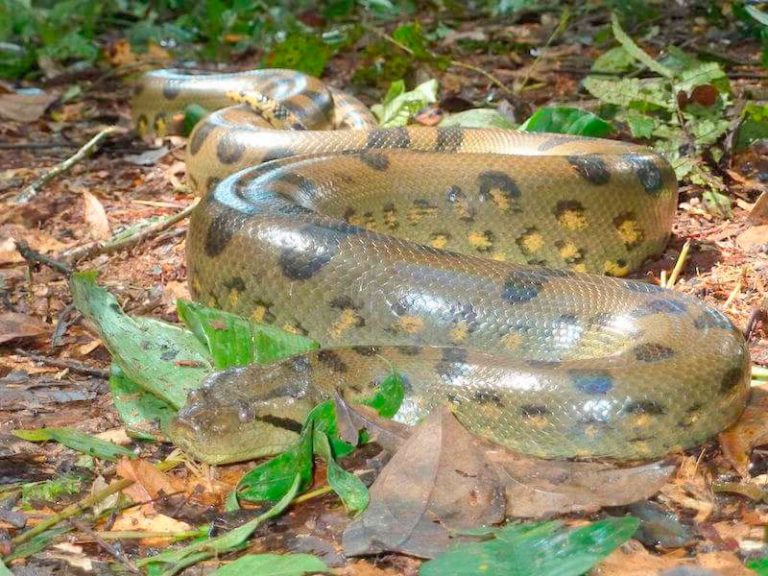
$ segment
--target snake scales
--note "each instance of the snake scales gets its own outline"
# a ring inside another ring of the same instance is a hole
[[[678,200],[674,173],[663,159],[641,147],[613,141],[499,130],[418,127],[379,129],[363,104],[303,74],[280,69],[238,74],[191,76],[168,70],[146,74],[137,86],[133,109],[139,132],[177,132],[180,114],[191,102],[216,110],[197,125],[189,140],[187,164],[191,182],[204,197],[192,218],[187,243],[189,284],[196,299],[316,339],[324,349],[268,366],[252,366],[221,373],[193,394],[171,430],[174,440],[202,460],[223,463],[276,452],[293,442],[307,409],[336,389],[349,399],[369,397],[394,367],[404,378],[407,394],[397,418],[412,424],[438,404],[450,402],[459,420],[471,431],[510,448],[541,457],[605,457],[623,460],[652,458],[700,443],[733,422],[745,406],[749,388],[749,356],[743,337],[723,314],[690,297],[636,280],[616,280],[665,247]],[[267,112],[265,119],[254,113],[248,102]],[[233,93],[242,104],[230,106]]]

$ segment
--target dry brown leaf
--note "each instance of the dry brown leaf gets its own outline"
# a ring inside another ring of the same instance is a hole
[[[85,220],[89,227],[91,237],[97,240],[106,240],[110,238],[112,234],[105,210],[101,202],[90,192],[83,191],[84,207],[84,214]]]
[[[673,555],[656,556],[648,552],[639,542],[633,540],[616,550],[589,573],[593,576],[643,576],[665,574],[667,570],[684,567],[698,567],[708,570],[714,570],[718,576],[754,576],[754,573],[746,568],[736,555],[730,552],[718,552],[697,554],[696,558],[680,558]],[[687,572],[680,572],[681,576]]]
[[[105,51],[107,59],[113,66],[120,67],[135,64],[136,60],[136,56],[133,51],[130,42],[126,39],[123,38],[111,43]]]
[[[748,472],[751,452],[754,447],[768,444],[768,391],[761,387],[755,387],[752,391],[751,397],[748,405],[741,417],[735,424],[720,434],[719,439],[724,455],[742,477],[748,477]]]
[[[122,512],[117,518],[111,528],[111,531],[134,531],[157,532],[175,534],[191,530],[191,526],[185,522],[179,521],[163,514],[155,513],[148,513],[146,507],[139,507],[137,508],[130,508]],[[151,546],[161,545],[167,542],[169,537],[153,537],[140,540],[144,545]]]
[[[4,343],[15,339],[31,337],[37,336],[48,333],[50,329],[48,325],[36,318],[24,314],[11,312],[0,313],[0,343]]]
[[[124,478],[134,480],[134,484],[124,491],[137,503],[147,502],[157,499],[161,494],[172,495],[184,489],[178,481],[158,469],[148,461],[140,459],[133,460],[121,459],[118,463],[116,473]]]
[[[768,224],[763,224],[750,227],[740,234],[738,236],[736,240],[738,246],[743,250],[748,252],[768,244]]]
[[[38,93],[21,93],[0,94],[0,118],[26,123],[36,121],[44,114],[47,109],[59,96],[40,92]]]
[[[64,248],[66,245],[55,238],[40,230],[30,230],[21,226],[13,224],[8,224],[0,227],[0,265],[24,262],[24,260],[16,248],[16,241],[21,240],[27,242],[32,249],[45,254],[58,251]]]
[[[51,551],[46,555],[52,558],[62,560],[74,568],[78,568],[86,572],[93,572],[93,562],[91,558],[85,554],[82,546],[77,545],[66,542],[63,542],[58,544],[54,544]]]

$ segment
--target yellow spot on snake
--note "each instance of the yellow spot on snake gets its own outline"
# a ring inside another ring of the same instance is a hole
[[[492,200],[497,207],[503,212],[508,212],[511,206],[509,196],[501,190],[497,188],[494,188],[489,191]]]
[[[620,277],[626,276],[630,270],[628,265],[624,261],[620,260],[606,260],[604,263],[603,270],[604,274],[611,276]]]
[[[389,210],[384,210],[384,222],[385,226],[391,230],[395,229],[399,226],[399,222],[397,217],[397,213],[395,209]]]
[[[252,312],[250,317],[254,322],[261,323],[266,323],[265,319],[268,313],[268,310],[266,306],[259,304],[257,304]]]
[[[450,331],[450,338],[452,343],[457,344],[463,343],[467,338],[469,334],[469,328],[466,321],[462,321]]]
[[[545,243],[543,236],[538,232],[532,232],[521,237],[519,245],[524,252],[528,254],[536,253],[542,249]]]
[[[505,253],[501,251],[499,251],[492,253],[489,257],[490,259],[498,261],[506,261],[507,257]]]
[[[137,122],[137,126],[136,128],[139,135],[142,138],[147,135],[148,131],[148,122],[146,117],[142,116]]]
[[[569,230],[578,231],[583,230],[588,227],[588,222],[584,213],[580,211],[570,210],[565,210],[558,215],[557,218],[560,225]]]
[[[447,245],[449,240],[447,235],[438,233],[433,236],[430,243],[433,248],[440,249],[445,249]]]
[[[355,310],[347,308],[342,311],[337,321],[333,323],[329,330],[329,334],[334,338],[338,338],[349,329],[359,325],[360,318]]]
[[[581,273],[587,273],[586,263],[579,263],[571,266],[571,270]]]
[[[423,205],[418,205],[409,209],[407,214],[407,218],[411,224],[417,224],[421,222],[425,217],[429,217],[433,216],[437,213],[437,209],[435,206]]]
[[[502,341],[504,345],[508,350],[513,351],[519,347],[523,343],[523,338],[521,334],[515,332],[511,332],[502,337]]]
[[[582,253],[578,246],[572,242],[564,242],[558,249],[560,255],[564,260],[569,261],[577,260],[582,258]]]
[[[635,246],[644,240],[644,233],[637,220],[631,219],[626,219],[619,224],[616,229],[619,236],[623,243],[629,246]]]
[[[467,238],[470,245],[475,249],[479,251],[486,251],[492,248],[493,244],[492,240],[486,232],[471,232]]]
[[[199,277],[195,276],[193,276],[190,281],[190,285],[192,293],[195,294],[199,294],[201,291],[201,283]]]
[[[166,135],[167,128],[167,124],[164,118],[157,116],[154,122],[154,130],[157,136],[162,137]]]
[[[641,429],[647,426],[653,422],[653,418],[647,414],[639,413],[631,416],[631,426],[635,428]]]
[[[526,419],[526,425],[539,430],[542,430],[548,427],[549,425],[547,418],[541,415],[536,415]]]
[[[287,322],[282,325],[282,329],[293,334],[303,335],[306,333],[296,324],[291,322]]]
[[[241,291],[235,289],[231,289],[228,295],[228,303],[231,308],[235,308],[239,302]]]
[[[422,331],[425,327],[424,319],[414,316],[402,316],[397,322],[397,328],[402,331],[409,334],[415,334]]]

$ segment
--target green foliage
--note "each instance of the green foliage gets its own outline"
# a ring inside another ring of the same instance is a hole
[[[543,107],[538,109],[530,118],[519,127],[520,130],[530,132],[548,132],[595,137],[605,137],[614,131],[611,124],[590,112],[568,107]]]
[[[753,102],[747,102],[742,112],[742,120],[739,129],[737,138],[734,146],[736,150],[742,150],[747,148],[755,141],[761,139],[768,139],[768,104],[760,104]]]
[[[382,418],[393,418],[398,411],[405,396],[405,383],[401,375],[393,371],[389,376],[382,381],[373,397],[369,399],[364,399],[360,403],[375,409]]]
[[[533,524],[512,524],[491,533],[492,538],[476,543],[460,545],[423,564],[419,572],[420,576],[467,576],[479,574],[504,574],[512,576],[578,576],[585,573],[633,535],[640,523],[635,517],[608,519],[575,529],[564,530],[561,523],[556,521]]]
[[[392,83],[382,103],[372,106],[371,110],[376,117],[382,127],[392,127],[405,126],[414,114],[431,103],[436,102],[438,85],[436,80],[433,79],[423,83],[410,91],[406,91],[404,81],[400,80]]]
[[[164,431],[176,413],[175,409],[166,402],[149,393],[136,383],[126,376],[118,364],[113,362],[110,369],[109,385],[114,406],[126,428],[126,432],[132,437],[143,440],[154,440],[156,428]]]
[[[300,576],[307,574],[325,573],[329,568],[317,557],[306,554],[260,554],[258,555],[246,555],[212,572],[210,576],[242,576],[254,574],[261,576]]]
[[[50,503],[57,503],[61,497],[79,493],[82,483],[82,479],[70,474],[66,474],[59,477],[44,481],[25,484],[22,487],[22,506],[26,507],[31,505],[32,502],[39,501]]]
[[[22,439],[33,442],[56,441],[72,449],[94,457],[114,461],[122,457],[135,458],[136,454],[131,450],[117,445],[111,442],[68,428],[41,428],[28,430],[13,430],[13,434]]]

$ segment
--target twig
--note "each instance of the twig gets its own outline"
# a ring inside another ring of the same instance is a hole
[[[76,262],[87,259],[103,254],[110,254],[133,247],[142,241],[162,232],[188,217],[198,203],[194,202],[176,214],[148,226],[129,236],[114,238],[105,242],[98,242],[64,252],[61,256],[69,262]]]
[[[678,278],[687,259],[690,248],[690,240],[686,240],[680,253],[673,269],[668,278],[664,287],[669,288],[673,288]]]
[[[40,142],[18,143],[0,142],[0,149],[20,150],[29,149],[35,150],[42,149],[72,148],[76,146],[71,143],[44,143]]]
[[[15,353],[35,361],[51,366],[68,369],[74,372],[86,374],[106,379],[109,377],[109,371],[104,369],[94,368],[84,363],[75,360],[59,359],[32,353],[16,347]]]
[[[101,548],[113,557],[124,566],[127,571],[136,574],[142,574],[139,569],[122,551],[107,542],[94,532],[92,528],[86,524],[74,518],[70,518],[69,521],[76,529],[92,537],[93,541]]]
[[[114,133],[123,131],[115,126],[111,126],[104,129],[90,140],[73,155],[52,168],[40,178],[31,184],[24,188],[12,202],[15,204],[26,204],[39,193],[40,189],[58,176],[66,172],[93,152],[100,143],[108,136]]]
[[[450,58],[450,65],[470,70],[483,76],[507,94],[512,94],[512,91],[500,80],[495,76],[479,67],[456,60]],[[375,28],[364,24],[363,27],[365,30],[373,33],[397,47],[411,56],[415,56],[414,51],[388,34]],[[439,56],[432,51],[426,50],[427,54],[432,58],[437,59]]]
[[[531,65],[527,67],[525,75],[520,83],[515,88],[514,92],[519,93],[524,89],[529,79],[533,72],[542,60],[544,54],[550,46],[557,36],[561,35],[565,30],[571,15],[569,10],[565,9],[562,14],[557,27],[552,33],[539,53],[537,57]]]
[[[62,261],[44,255],[31,248],[26,241],[20,240],[16,242],[16,248],[20,255],[29,263],[33,263],[44,264],[66,276],[70,276],[72,273],[72,268]]]
[[[59,523],[86,511],[97,503],[118,492],[134,484],[134,480],[130,479],[123,479],[113,482],[102,490],[84,499],[65,508],[60,512],[44,520],[29,530],[18,535],[11,540],[12,545],[17,546],[44,532]],[[157,464],[157,468],[161,471],[168,471],[180,464],[180,460],[165,460]]]

